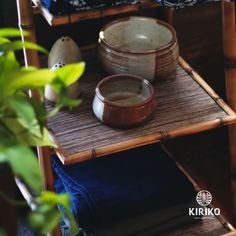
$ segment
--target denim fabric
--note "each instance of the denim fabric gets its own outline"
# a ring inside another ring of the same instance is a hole
[[[186,6],[193,6],[193,5],[201,3],[214,2],[221,1],[219,0],[154,0],[161,5],[169,8],[176,9],[182,8]]]
[[[77,11],[88,10],[97,9],[105,7],[117,6],[122,5],[129,4],[133,4],[138,2],[138,0],[41,0],[42,4],[52,13],[56,15],[60,15],[72,13]]]
[[[71,236],[70,233],[70,221],[67,219],[65,218],[61,220],[60,224],[61,236]],[[93,233],[89,234],[91,233],[87,233],[85,232],[81,229],[80,228],[80,232],[79,232],[75,235],[73,236],[96,236]]]
[[[73,211],[81,227],[87,231],[92,232],[99,228],[120,220],[126,218],[152,210],[157,210],[185,203],[195,198],[195,192],[192,185],[177,167],[173,161],[169,158],[159,145],[155,144],[135,149],[93,160],[67,166],[63,166],[60,162],[57,157],[53,157],[53,168],[55,172],[56,192],[67,192],[71,195]]]
[[[41,0],[41,1],[46,8],[48,8],[51,13],[58,15],[68,14],[74,12],[84,10],[89,10],[101,8],[105,7],[116,6],[127,4],[134,4],[138,2],[140,0]],[[177,9],[182,8],[186,6],[192,6],[196,4],[210,2],[216,2],[221,0],[152,0],[155,1],[161,5],[170,8]]]

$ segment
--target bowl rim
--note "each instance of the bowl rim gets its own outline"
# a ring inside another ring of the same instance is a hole
[[[151,83],[147,80],[139,76],[134,75],[130,74],[114,74],[116,75],[111,75],[106,77],[99,82],[96,87],[95,92],[95,97],[96,95],[98,99],[104,103],[114,107],[121,108],[134,108],[142,106],[148,103],[155,98],[156,91],[155,90]],[[125,77],[131,79],[142,82],[143,83],[148,87],[150,91],[150,95],[143,101],[139,103],[132,105],[119,105],[116,103],[109,100],[101,94],[100,90],[101,86],[102,86],[110,81],[121,77]]]
[[[101,40],[105,45],[114,50],[118,52],[130,54],[145,54],[156,53],[164,50],[168,48],[176,42],[177,40],[176,32],[173,27],[169,24],[163,21],[152,17],[134,16],[128,16],[126,17],[120,18],[110,22],[104,25],[99,32],[99,40]],[[147,20],[151,20],[156,22],[156,23],[161,25],[164,26],[171,31],[172,35],[172,37],[170,41],[166,44],[158,48],[144,51],[134,51],[125,49],[121,49],[111,44],[106,40],[104,36],[103,37],[100,35],[104,35],[105,30],[112,25],[123,21],[132,20],[132,19]]]

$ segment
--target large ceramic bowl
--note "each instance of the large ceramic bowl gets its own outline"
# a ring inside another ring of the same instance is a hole
[[[179,51],[176,34],[175,30],[171,26],[164,22],[153,18],[143,17],[125,17],[127,18],[122,18],[109,23],[102,28],[99,34],[98,47],[98,51],[101,63],[105,71],[110,74],[125,73],[138,75],[150,81],[165,77],[176,69],[176,65],[178,61]]]
[[[102,80],[97,86],[95,91],[95,95],[93,103],[93,111],[97,118],[102,122],[108,125],[113,127],[126,128],[137,126],[143,123],[149,119],[152,115],[155,109],[155,93],[154,89],[150,83],[146,80],[139,77],[126,74],[116,74],[108,77]]]

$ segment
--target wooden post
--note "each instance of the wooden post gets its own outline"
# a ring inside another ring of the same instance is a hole
[[[36,38],[34,26],[33,21],[33,15],[31,3],[31,0],[16,0],[17,5],[18,21],[18,25],[21,31],[22,30],[26,30],[31,34],[27,37],[24,37],[22,34],[22,39],[23,43],[25,40],[35,43],[36,43]],[[25,66],[32,65],[38,67],[39,67],[39,62],[38,55],[37,51],[33,50],[28,50],[24,49],[24,56]]]
[[[33,15],[32,4],[31,0],[16,0],[17,5],[18,21],[19,26],[20,30],[26,30],[31,34],[25,38],[23,34],[22,35],[22,43],[26,40],[35,43],[37,42],[36,37],[33,19]],[[41,169],[43,174],[44,180],[44,190],[49,190],[54,191],[54,178],[52,169],[51,164],[51,154],[49,148],[45,147],[38,147],[38,156]],[[39,59],[37,51],[33,50],[23,49],[24,54],[24,58],[25,64],[26,67],[30,65],[32,65],[38,67],[40,66]],[[58,226],[50,235],[52,236],[56,236],[61,235],[59,228]],[[29,94],[38,98],[38,94],[33,91],[33,92]]]
[[[31,42],[36,43],[36,38],[34,26],[33,21],[33,15],[32,11],[31,0],[17,0],[18,15],[19,21],[19,28],[22,30],[26,30],[31,33],[28,37],[24,37],[22,33],[22,39],[23,43],[26,40]],[[38,153],[41,167],[44,174],[45,181],[45,185],[44,188],[48,190],[54,190],[53,183],[53,173],[52,173],[50,157],[51,157],[50,153],[49,148],[38,148]],[[34,66],[39,67],[39,59],[37,51],[33,50],[26,50],[25,48],[24,53],[25,66],[33,65]],[[37,96],[37,94],[33,92],[33,96]]]
[[[234,111],[236,111],[236,41],[235,8],[235,4],[233,0],[231,1],[222,1],[222,13],[223,35],[224,54],[225,64],[225,77],[226,89],[227,99],[229,104]],[[229,128],[229,137],[230,153],[231,175],[232,184],[233,204],[234,224],[236,219],[236,125],[231,125]]]
[[[174,22],[175,10],[173,9],[165,8],[164,11],[164,20],[169,24],[174,27]]]

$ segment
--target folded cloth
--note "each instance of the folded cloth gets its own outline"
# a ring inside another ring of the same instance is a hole
[[[80,163],[69,166],[63,166],[56,156],[52,159],[55,175],[55,188],[58,193],[67,192],[71,195],[73,211],[81,227],[89,231],[99,228],[103,228],[110,224],[114,224],[123,219],[150,211],[160,210],[169,207],[184,204],[195,199],[195,191],[191,183],[183,174],[158,144],[155,144],[135,149]]]
[[[173,206],[168,208],[153,211],[142,214],[137,215],[132,217],[123,219],[114,223],[112,223],[102,228],[97,228],[96,233],[97,234],[85,232],[82,229],[81,235],[86,236],[121,236],[144,236],[142,235],[149,236],[158,235],[167,231],[173,230],[183,226],[198,222],[197,220],[192,217],[188,215],[188,209],[194,207],[198,207],[195,200],[190,202],[180,205]],[[69,236],[70,222],[65,219],[61,228],[62,232],[62,236]]]
[[[161,5],[169,8],[176,9],[182,8],[186,6],[192,6],[199,3],[216,2],[221,0],[154,0]]]
[[[138,0],[41,0],[42,3],[52,14],[59,15],[69,14],[77,11],[88,10],[97,9],[105,7],[109,7],[122,5],[129,4],[134,4],[138,2]]]
[[[126,235],[133,236],[144,236],[142,235],[149,236],[158,235],[164,232],[169,231],[196,221],[194,218],[188,215],[188,209],[193,207],[197,207],[195,200],[187,203],[180,205],[173,206],[168,208],[157,210],[131,217],[129,219],[125,219],[115,223],[116,224],[111,224],[105,228],[101,228],[97,229],[97,233],[96,236],[128,236]]]

